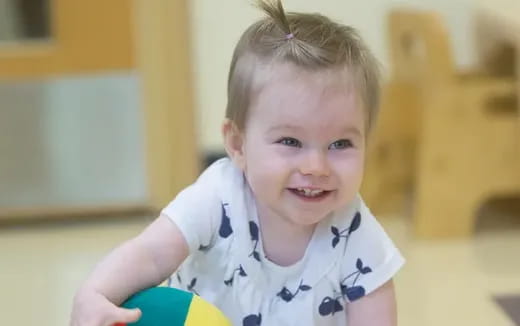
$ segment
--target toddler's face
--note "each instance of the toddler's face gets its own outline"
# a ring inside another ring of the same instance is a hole
[[[242,167],[255,196],[259,214],[270,214],[270,217],[281,218],[298,225],[311,225],[317,223],[333,211],[349,203],[359,191],[363,172],[365,149],[365,114],[357,91],[351,84],[347,70],[310,72],[298,69],[289,64],[284,65],[280,64],[273,68],[274,73],[252,100],[249,117],[243,135],[242,152]]]

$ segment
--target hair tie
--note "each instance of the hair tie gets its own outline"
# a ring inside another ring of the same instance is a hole
[[[290,33],[286,35],[286,40],[290,40],[294,38],[294,34],[292,33]]]

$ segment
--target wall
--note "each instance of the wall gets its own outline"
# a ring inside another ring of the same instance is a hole
[[[119,73],[83,75],[18,82],[0,82],[0,196],[0,208],[11,207],[61,205],[115,205],[125,203],[144,203],[147,198],[143,137],[142,114],[140,107],[139,86],[138,78],[134,72],[117,72]]]

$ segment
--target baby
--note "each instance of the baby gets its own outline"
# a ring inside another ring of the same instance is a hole
[[[135,292],[168,281],[168,285],[193,292],[214,304],[236,325],[251,326],[310,325],[397,325],[393,277],[405,261],[358,194],[363,174],[367,136],[376,118],[379,94],[378,64],[354,29],[337,23],[319,14],[285,13],[280,1],[262,0],[257,4],[268,15],[249,27],[238,41],[232,60],[229,76],[226,118],[222,128],[225,147],[229,157],[213,163],[194,184],[183,190],[141,234],[118,247],[100,263],[78,291],[74,301],[71,326],[107,326],[117,322],[131,322],[140,318],[140,311],[118,308],[119,304]]]

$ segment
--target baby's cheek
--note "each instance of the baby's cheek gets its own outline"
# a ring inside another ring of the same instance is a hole
[[[252,162],[249,164],[249,168],[246,172],[246,178],[249,184],[256,196],[262,197],[273,188],[273,179],[269,172],[269,166],[264,163],[258,161],[256,162]]]
[[[358,191],[361,185],[363,177],[363,165],[360,164],[360,165],[353,168],[350,175],[349,174],[349,178],[353,187]]]
[[[363,170],[364,170],[362,162],[358,161],[353,161],[339,170],[341,174],[341,179],[344,187],[349,193],[351,192],[355,193],[358,192],[362,182],[363,176]]]
[[[363,174],[364,163],[364,159],[362,155],[358,154],[354,155],[344,156],[337,160],[333,160],[332,163],[337,173],[349,178],[354,178],[358,176]]]
[[[262,179],[260,178],[274,179],[278,178],[280,174],[283,174],[286,169],[287,164],[288,163],[278,157],[274,156],[259,156],[255,157],[252,157],[249,164],[250,168],[250,173],[256,177],[254,178]]]

